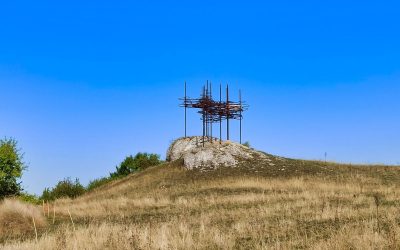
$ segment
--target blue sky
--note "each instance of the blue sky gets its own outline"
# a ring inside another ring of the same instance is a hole
[[[329,160],[342,162],[399,164],[400,133],[399,99],[400,89],[400,36],[398,30],[400,22],[400,4],[395,1],[248,1],[242,2],[222,1],[174,2],[158,1],[16,1],[1,2],[0,6],[0,136],[16,138],[24,153],[29,167],[22,180],[28,192],[41,193],[44,187],[52,186],[65,177],[77,177],[85,184],[91,179],[107,175],[126,156],[141,151],[158,153],[164,156],[170,141],[183,135],[183,110],[179,109],[177,99],[183,94],[183,82],[188,81],[189,95],[197,97],[205,80],[230,85],[234,96],[240,87],[251,109],[245,114],[243,137],[258,149],[282,156],[310,159],[322,159],[327,151]],[[196,113],[189,113],[189,135],[201,134],[201,124]],[[233,139],[238,140],[236,123],[232,132]]]

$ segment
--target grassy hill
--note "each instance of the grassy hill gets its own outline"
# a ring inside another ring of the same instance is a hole
[[[241,162],[237,167],[200,170],[185,170],[180,161],[159,165],[110,183],[73,200],[67,199],[59,200],[43,208],[49,224],[46,228],[39,230],[37,243],[33,235],[25,235],[15,239],[3,239],[3,248],[10,249],[211,249],[306,249],[400,249],[400,169],[396,167],[382,166],[359,166],[290,159],[267,155],[269,160],[263,161],[255,159]]]

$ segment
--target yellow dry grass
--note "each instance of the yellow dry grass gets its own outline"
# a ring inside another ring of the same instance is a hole
[[[37,230],[42,228],[46,226],[46,221],[40,209],[30,204],[24,203],[18,200],[14,199],[6,199],[0,203],[0,236],[3,238],[9,238],[22,237],[26,235],[34,235],[35,226]]]
[[[346,178],[342,171],[339,177],[311,176],[304,174],[294,177],[260,177],[256,175],[221,176],[217,177],[217,173],[209,173],[207,177],[198,178],[189,172],[170,165],[162,165],[112,183],[74,200],[64,199],[55,202],[56,214],[56,224],[50,227],[47,233],[42,233],[37,244],[33,238],[27,240],[7,241],[1,246],[6,249],[212,249],[291,249],[295,248],[310,249],[400,249],[400,193],[398,183],[375,178],[371,170],[349,174]],[[399,170],[390,167],[384,174],[392,177],[399,175]],[[76,231],[72,226],[68,210],[75,223]]]

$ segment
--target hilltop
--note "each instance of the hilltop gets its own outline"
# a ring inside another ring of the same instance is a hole
[[[398,248],[400,233],[398,211],[400,196],[399,191],[400,171],[397,167],[381,166],[358,166],[283,158],[265,153],[231,142],[207,144],[204,149],[196,143],[197,137],[176,140],[167,152],[169,161],[107,184],[76,199],[60,199],[49,205],[49,211],[55,211],[54,225],[52,212],[48,216],[49,226],[39,232],[38,244],[31,234],[15,240],[10,239],[3,247],[11,249],[71,249],[75,248],[92,249],[252,249],[274,248],[279,249],[300,248],[331,249]],[[203,157],[211,152],[219,157]]]
[[[167,162],[174,165],[177,164],[188,170],[187,175],[202,176],[205,178],[214,178],[232,176],[248,176],[274,178],[275,177],[320,177],[325,179],[346,180],[352,179],[356,176],[377,179],[386,183],[395,183],[400,181],[400,173],[396,167],[392,167],[380,165],[365,165],[341,164],[329,162],[294,159],[276,156],[260,151],[254,149],[235,142],[227,141],[220,142],[216,137],[212,142],[206,140],[203,147],[201,136],[195,137],[181,138],[174,141],[168,149],[167,154]]]
[[[193,137],[181,138],[172,143],[167,152],[167,161],[175,161],[181,159],[183,160],[183,166],[189,170],[193,169],[208,170],[216,169],[220,167],[232,167],[245,166],[244,162],[251,160],[261,160],[268,165],[271,160],[268,158],[267,154],[255,150],[235,142],[225,141],[220,141],[216,138],[205,138],[198,136]]]

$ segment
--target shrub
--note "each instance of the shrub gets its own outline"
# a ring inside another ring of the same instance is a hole
[[[48,201],[53,200],[55,199],[53,195],[52,190],[49,188],[45,188],[40,198],[42,200]]]
[[[114,177],[125,176],[136,171],[145,169],[151,166],[153,166],[157,165],[161,163],[159,155],[155,154],[142,153],[138,153],[133,157],[132,155],[125,158],[125,159],[120,165],[116,167],[116,172],[110,174],[111,177]]]
[[[102,177],[102,178],[91,180],[93,181],[90,181],[86,189],[88,191],[90,191],[94,189],[104,185],[108,183],[114,179],[110,177]]]
[[[30,234],[34,235],[34,231],[33,218],[37,229],[40,229],[46,226],[46,221],[44,217],[39,208],[31,204],[25,203],[19,200],[15,199],[6,199],[0,203],[0,238],[4,238],[20,236]]]
[[[36,195],[29,194],[24,192],[25,193],[21,193],[18,197],[18,199],[24,202],[25,202],[33,204],[40,204],[41,200],[40,202],[39,196],[38,198]]]
[[[73,181],[69,178],[67,178],[59,182],[53,189],[46,188],[43,192],[41,199],[46,200],[52,200],[64,197],[75,198],[81,195],[86,191],[84,187],[79,181],[79,179],[75,179],[75,181]]]
[[[0,141],[0,199],[1,199],[7,196],[18,195],[22,189],[18,180],[22,175],[23,170],[27,168],[26,167],[22,160],[23,155],[17,147],[17,142],[12,139],[4,139]]]

